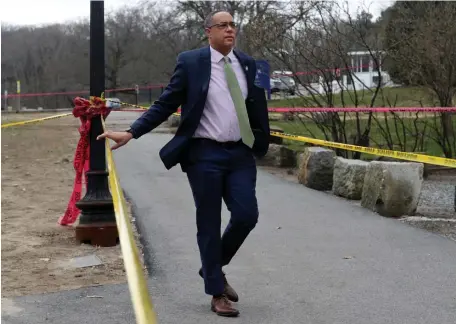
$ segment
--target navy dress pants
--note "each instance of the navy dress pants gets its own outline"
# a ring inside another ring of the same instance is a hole
[[[230,262],[250,232],[256,225],[258,218],[258,208],[256,196],[256,178],[257,174],[256,165],[251,149],[241,142],[218,143],[214,141],[202,139],[194,139],[189,150],[188,164],[186,171],[192,191],[196,208],[197,240],[202,264],[205,292],[210,295],[218,295],[223,293],[224,287],[222,268]],[[221,237],[221,219],[222,197],[231,215],[230,221]]]

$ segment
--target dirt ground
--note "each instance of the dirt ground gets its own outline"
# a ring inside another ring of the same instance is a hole
[[[63,112],[58,112],[60,113],[55,112],[47,113],[49,112],[43,113],[10,113],[12,112],[6,113],[2,112],[1,117],[2,124],[6,124],[9,123],[36,119],[48,117],[52,116],[66,113],[70,113],[70,111],[65,111]]]
[[[53,292],[109,283],[118,283],[126,281],[120,245],[108,248],[99,248],[88,245],[81,245],[76,241],[73,228],[60,226],[56,223],[66,209],[71,193],[75,174],[72,164],[74,153],[79,136],[78,129],[79,121],[70,115],[59,119],[45,121],[41,123],[2,129],[1,133],[2,157],[1,174],[2,178],[1,207],[1,243],[2,297],[6,297]],[[69,266],[70,258],[94,254],[104,263],[98,266],[77,269]],[[53,114],[17,114],[2,117],[2,123],[45,117]],[[138,247],[141,250],[137,233],[135,233]]]

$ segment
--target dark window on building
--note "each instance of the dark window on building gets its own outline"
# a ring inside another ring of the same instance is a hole
[[[365,72],[369,72],[369,66],[370,60],[370,56],[363,56],[361,62],[361,66],[362,70],[360,71]]]

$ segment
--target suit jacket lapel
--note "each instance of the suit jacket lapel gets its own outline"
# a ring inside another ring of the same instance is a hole
[[[254,83],[254,76],[252,79],[252,74],[250,70],[249,72],[249,64],[248,60],[244,57],[244,55],[235,49],[234,48],[233,52],[238,59],[241,65],[243,70],[246,77],[248,88],[248,92],[251,93],[252,87]]]
[[[203,95],[206,98],[210,80],[211,72],[211,57],[210,50],[209,46],[208,46],[201,49],[200,58],[200,78],[197,78],[201,81],[199,86]]]

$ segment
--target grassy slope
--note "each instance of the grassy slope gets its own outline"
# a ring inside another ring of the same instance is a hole
[[[417,139],[416,134],[424,131],[424,118],[417,125],[418,133],[414,126],[414,120],[411,118],[404,118],[404,127],[399,123],[395,123],[390,115],[386,123],[382,116],[376,116],[378,119],[378,123],[373,120],[370,136],[371,141],[369,146],[390,149],[386,144],[387,142],[381,128],[385,128],[387,122],[390,129],[390,133],[392,138],[392,142],[397,144],[393,146],[393,150],[422,152],[436,156],[443,156],[442,150],[430,136],[435,136],[435,131],[428,126],[425,132],[426,136],[422,139],[422,144],[420,138]],[[271,121],[271,127],[276,126],[280,127],[284,132],[314,138],[331,140],[330,133],[326,130],[327,138],[321,129],[313,122],[302,119],[297,121]],[[356,120],[347,120],[345,126],[348,143],[354,144],[349,135],[356,135]],[[302,151],[306,144],[301,142],[293,141],[285,141],[286,145],[295,150]],[[364,130],[368,120],[362,119],[360,122],[362,131]],[[426,117],[427,123],[428,121],[431,125],[434,121],[433,117]],[[456,129],[456,118],[453,122]],[[416,138],[419,144],[416,146]],[[402,145],[397,145],[398,143],[402,143]]]
[[[413,118],[408,119],[404,119],[404,127],[399,124],[395,124],[390,115],[386,123],[381,114],[376,114],[379,123],[373,122],[370,137],[372,139],[370,145],[376,147],[388,148],[385,144],[386,142],[380,126],[384,128],[388,124],[391,134],[394,143],[402,142],[404,146],[395,146],[394,150],[410,151],[414,150],[437,156],[443,156],[442,151],[431,137],[435,135],[435,130],[427,128],[425,137],[421,146],[415,147],[415,136],[416,132],[413,122]],[[396,107],[426,107],[439,106],[438,100],[432,92],[426,89],[417,87],[400,87],[396,88],[384,88],[378,94],[374,103],[374,107],[385,107],[389,106]],[[327,139],[322,131],[312,122],[304,118],[297,121],[271,121],[271,126],[277,126],[281,128],[286,132],[299,135],[323,139]],[[356,92],[346,92],[343,94],[335,94],[333,99],[334,103],[333,107],[363,107],[370,106],[372,95],[371,91],[364,90]],[[268,101],[268,107],[306,107],[317,106],[312,98],[295,98],[275,100]],[[347,137],[356,134],[356,122],[353,120],[346,120],[346,128]],[[286,141],[284,142],[292,148],[298,150],[302,150],[305,144],[294,141]],[[364,130],[367,120],[361,120],[361,130]],[[418,125],[418,131],[424,131],[424,122]],[[425,119],[432,124],[434,121],[433,116]],[[327,98],[318,98],[324,106]],[[453,118],[454,127],[456,128],[456,118]],[[404,131],[405,133],[406,142],[404,145]],[[353,143],[350,139],[346,142]],[[347,114],[352,117],[354,114]],[[422,113],[419,117],[423,118]]]
[[[374,105],[376,107],[387,107],[391,106],[402,107],[411,107],[422,106],[426,107],[439,105],[438,101],[433,93],[426,89],[415,87],[401,87],[399,88],[385,88],[381,89],[376,98]],[[334,107],[353,107],[357,106],[362,107],[370,106],[371,99],[373,95],[372,91],[365,90],[355,92],[353,91],[345,91],[344,93],[334,94]],[[268,107],[305,107],[318,106],[313,98],[309,97],[303,98],[296,98],[273,100],[268,100]],[[321,104],[323,106],[327,106],[328,99],[317,95],[317,99]]]
[[[399,88],[387,88],[381,89],[376,98],[374,105],[376,107],[387,107],[391,106],[404,107],[412,107],[421,106],[426,107],[439,106],[438,101],[433,93],[427,89],[416,87],[401,87]],[[334,107],[353,107],[357,106],[362,107],[370,106],[370,103],[373,93],[367,90],[346,92],[334,95]],[[268,101],[268,107],[310,107],[317,106],[313,98],[309,97],[297,98],[275,99]],[[317,100],[320,101],[323,106],[327,106],[327,99],[322,97],[316,96]],[[141,106],[149,107],[151,103],[145,102],[140,102]]]

